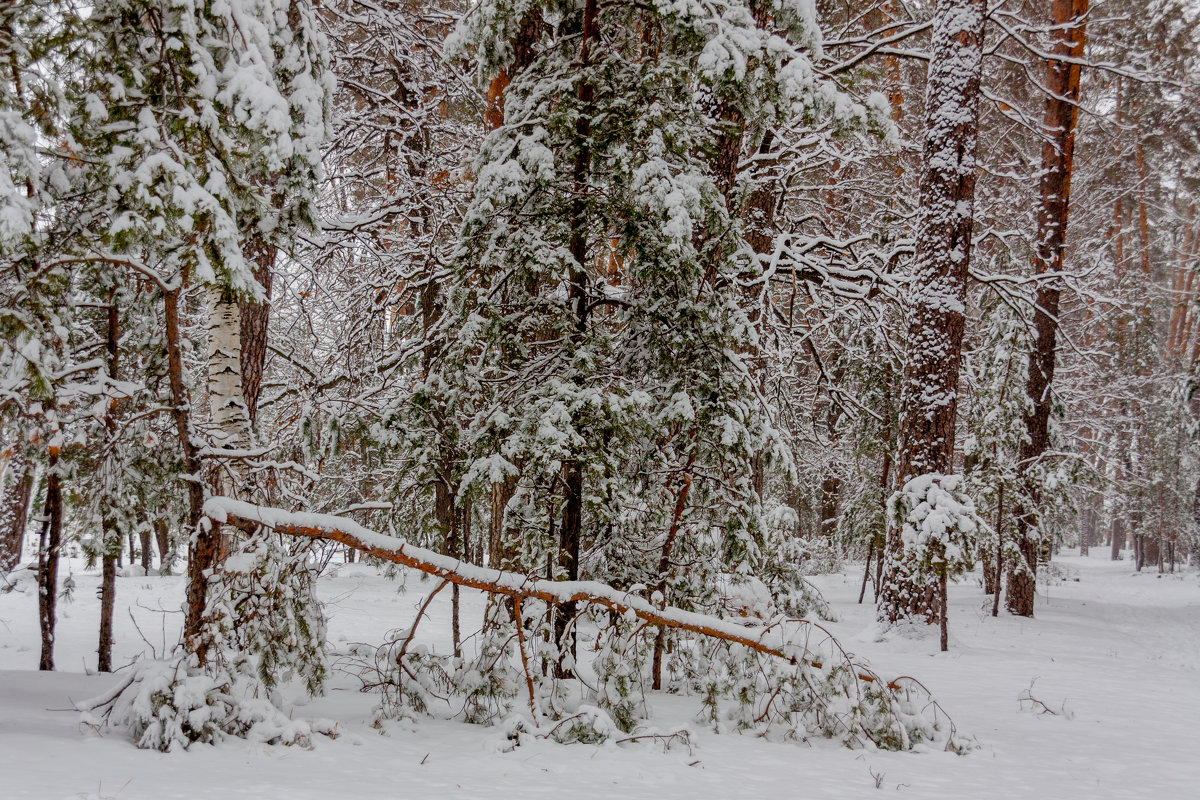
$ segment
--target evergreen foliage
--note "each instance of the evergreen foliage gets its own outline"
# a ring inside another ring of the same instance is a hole
[[[942,712],[915,681],[883,682],[819,627],[831,609],[805,577],[867,558],[883,619],[944,612],[945,585],[983,559],[998,594],[995,554],[1032,600],[1038,566],[1056,545],[1086,541],[1106,521],[1116,558],[1130,529],[1137,565],[1168,569],[1197,552],[1197,260],[1200,250],[1195,153],[1196,14],[1172,0],[1089,19],[1079,132],[1069,244],[1053,276],[1028,277],[1047,228],[1036,209],[1056,198],[1033,165],[1059,156],[1040,83],[1070,25],[1023,19],[1010,7],[971,17],[981,45],[965,53],[956,10],[980,11],[981,2],[843,8],[807,0],[453,0],[436,8],[410,0],[24,0],[0,9],[0,522],[15,524],[16,465],[34,476],[44,667],[52,666],[57,557],[76,545],[105,571],[109,628],[115,564],[152,530],[165,574],[175,552],[189,556],[186,636],[176,651],[134,665],[113,692],[85,705],[91,724],[127,727],[140,746],[167,751],[231,736],[302,745],[330,726],[290,721],[283,701],[290,682],[315,695],[336,663],[381,694],[376,722],[431,713],[499,727],[514,747],[530,735],[571,743],[673,736],[652,728],[653,691],[696,695],[707,727],[895,750],[956,739]],[[239,528],[202,507],[222,494],[282,514],[329,514],[437,553],[452,616],[448,652],[418,644],[416,625],[332,657],[314,581],[330,559],[358,557],[344,539],[297,547],[268,518]],[[458,577],[477,588],[492,577],[572,582],[581,595],[490,596],[481,630],[463,631]],[[922,218],[920,152],[930,175],[964,154],[978,132],[980,159],[939,176],[967,193]],[[587,596],[595,588],[715,627],[657,624]],[[1047,355],[1057,370],[1042,392],[1026,390]],[[957,87],[953,113],[920,117]],[[1063,298],[1051,315],[1038,304],[1051,288]],[[962,79],[979,57],[983,83]],[[1115,20],[1136,20],[1129,42]]]

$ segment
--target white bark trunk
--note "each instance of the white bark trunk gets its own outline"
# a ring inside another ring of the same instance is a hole
[[[213,443],[217,447],[230,450],[244,446],[248,428],[248,416],[242,389],[239,305],[229,293],[212,286],[208,291],[208,333],[209,339],[207,384]],[[239,494],[244,468],[240,459],[232,458],[222,462],[235,486],[224,485],[221,491],[234,496]]]

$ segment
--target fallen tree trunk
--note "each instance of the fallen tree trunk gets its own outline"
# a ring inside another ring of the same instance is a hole
[[[671,607],[656,607],[645,598],[593,581],[553,581],[532,578],[513,572],[476,566],[362,527],[354,521],[333,515],[283,511],[222,497],[211,497],[204,504],[204,515],[213,523],[228,524],[250,532],[261,526],[285,535],[335,541],[381,559],[409,567],[459,585],[519,599],[533,598],[556,606],[570,603],[599,605],[623,615],[630,613],[650,624],[682,630],[744,646],[754,651],[822,671],[824,661],[773,625],[753,630],[731,621]],[[788,620],[788,624],[801,626],[822,637],[848,659],[832,635],[822,627],[806,620]],[[883,682],[878,676],[856,663],[855,675],[862,682],[885,685],[893,692],[902,688],[894,681]]]

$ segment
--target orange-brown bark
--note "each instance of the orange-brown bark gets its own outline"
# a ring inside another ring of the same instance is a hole
[[[1019,469],[1025,477],[1028,500],[1017,517],[1016,542],[1029,569],[1010,569],[1006,604],[1011,612],[1024,616],[1033,616],[1037,546],[1031,534],[1037,525],[1036,509],[1040,494],[1036,478],[1028,471],[1039,461],[1049,445],[1049,425],[1056,354],[1056,342],[1061,290],[1061,278],[1066,241],[1080,82],[1080,64],[1085,42],[1085,22],[1090,0],[1053,0],[1051,7],[1054,43],[1052,51],[1056,57],[1048,61],[1043,125],[1049,137],[1043,145],[1037,244],[1034,259],[1035,271],[1040,277],[1036,298],[1034,346],[1029,355],[1029,373],[1026,388],[1031,407],[1025,418],[1027,436],[1020,449]]]

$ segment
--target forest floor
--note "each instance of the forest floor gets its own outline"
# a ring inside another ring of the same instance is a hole
[[[852,751],[825,741],[798,743],[713,733],[691,720],[699,706],[696,697],[656,697],[654,724],[662,728],[688,724],[693,733],[691,748],[652,743],[585,745],[533,740],[507,752],[501,731],[437,718],[370,728],[375,698],[359,692],[357,679],[334,671],[328,695],[295,709],[295,716],[333,718],[346,733],[335,740],[319,737],[311,750],[234,741],[167,754],[139,750],[118,732],[100,735],[83,724],[72,703],[100,694],[114,683],[114,676],[94,675],[98,575],[71,561],[74,585],[70,602],[60,605],[56,673],[37,673],[36,593],[29,585],[0,595],[0,798],[162,800],[169,798],[444,798],[741,798],[855,798],[894,794],[923,798],[1144,798],[1156,800],[1195,798],[1200,777],[1200,578],[1194,570],[1160,577],[1154,570],[1140,574],[1098,550],[1090,558],[1067,552],[1053,561],[1058,577],[1040,586],[1036,619],[990,616],[991,603],[973,578],[951,587],[950,652],[939,653],[936,634],[879,636],[871,604],[856,604],[861,567],[814,579],[838,615],[830,630],[883,676],[912,675],[924,683],[978,747],[967,755],[928,751],[903,753]],[[348,642],[380,642],[388,630],[406,625],[434,583],[410,574],[406,581],[389,580],[371,566],[347,565],[320,579],[320,592],[328,605],[330,642],[343,649]],[[181,619],[182,577],[119,577],[114,663],[123,664],[175,640]],[[422,629],[435,647],[446,647],[450,592],[443,592]],[[478,618],[483,600],[474,593],[463,596],[466,612]]]

